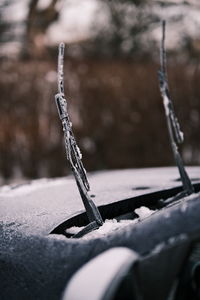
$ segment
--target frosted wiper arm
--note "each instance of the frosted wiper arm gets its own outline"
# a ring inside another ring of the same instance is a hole
[[[87,177],[86,171],[83,165],[82,160],[82,155],[78,146],[75,139],[72,129],[72,124],[69,117],[67,107],[67,102],[65,98],[64,91],[64,47],[65,47],[64,43],[59,44],[58,63],[58,92],[55,96],[56,106],[57,104],[58,113],[62,123],[64,134],[64,142],[66,151],[66,155],[69,162],[77,184],[81,198],[83,202],[90,224],[87,226],[90,231],[97,228],[103,224],[102,218],[98,209],[88,194],[88,192],[90,189],[89,183]],[[87,232],[87,228],[84,232]]]
[[[163,103],[164,105],[167,124],[169,134],[170,142],[174,157],[177,166],[179,171],[180,176],[183,186],[183,195],[189,195],[193,193],[194,189],[191,182],[189,177],[185,169],[180,153],[179,153],[177,144],[183,143],[184,139],[183,133],[180,129],[180,126],[174,110],[172,99],[170,95],[168,83],[168,79],[166,65],[166,61],[165,38],[165,29],[166,25],[165,21],[162,21],[162,37],[160,51],[160,68],[158,76],[159,76],[159,83],[161,95],[163,99]]]

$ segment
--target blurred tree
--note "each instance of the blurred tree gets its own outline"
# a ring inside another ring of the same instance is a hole
[[[45,8],[41,9],[39,6],[40,0],[28,0],[27,5],[25,1],[20,2],[16,0],[3,0],[0,4],[0,43],[2,44],[3,48],[8,49],[9,44],[17,41],[21,47],[20,48],[22,49],[21,53],[22,58],[26,58],[42,56],[44,57],[45,51],[45,37],[46,31],[51,24],[58,19],[59,13],[57,8],[57,4],[63,0],[51,0]],[[18,13],[21,7],[19,6],[23,6],[24,18],[15,17],[15,9],[18,15]],[[4,56],[6,53],[6,49],[3,54]],[[27,15],[25,11],[27,7]]]
[[[179,51],[186,57],[193,55],[189,50],[191,47],[198,46],[198,42],[192,43],[191,41],[197,39],[197,31],[193,30],[191,35],[191,28],[195,26],[196,28],[200,27],[200,23],[197,19],[197,12],[200,6],[197,0],[192,1],[170,0],[165,1],[133,0],[101,0],[99,2],[102,7],[102,11],[106,11],[108,16],[107,21],[101,27],[96,29],[97,34],[94,39],[82,47],[85,51],[91,55],[98,55],[100,52],[102,56],[113,57],[136,57],[136,59],[142,58],[142,59],[151,57],[155,55],[155,50],[158,49],[158,34],[153,35],[152,33],[160,27],[160,22],[164,17],[173,29],[172,36],[175,31],[176,35],[175,39],[179,42],[173,45],[173,52],[175,53]],[[190,41],[190,48],[188,45],[188,41]],[[183,12],[188,12],[188,15],[187,15]],[[186,26],[188,22],[190,26]],[[94,29],[95,24],[92,25]]]
[[[150,30],[150,28],[159,22],[160,18],[155,14],[151,8],[151,3],[147,0],[118,0],[114,1],[110,0],[104,0],[100,1],[105,10],[106,10],[109,17],[108,19],[108,23],[106,23],[96,32],[98,32],[92,44],[90,44],[90,48],[86,46],[86,51],[96,55],[101,48],[101,55],[115,57],[124,56],[122,57],[137,55],[137,57],[144,54],[143,52],[147,53],[152,48],[153,44],[149,39],[148,43],[144,46],[144,39],[142,39],[142,34]]]
[[[0,4],[0,41],[1,43],[4,42],[4,34],[7,29],[8,29],[8,25],[5,21],[3,17],[3,13],[4,7],[8,4],[4,2]]]
[[[38,8],[39,0],[30,0],[28,9],[28,13],[26,23],[26,28],[24,37],[24,41],[22,53],[22,57],[25,58],[33,57],[34,56],[39,57],[39,56],[43,57],[46,51],[45,38],[46,31],[51,24],[58,19],[59,13],[57,9],[57,5],[60,0],[51,0],[49,4],[46,8],[42,9]]]
[[[16,33],[17,30],[19,33],[19,30],[22,26],[22,24],[16,20],[10,21],[9,14],[9,8],[17,3],[17,0],[3,0],[0,4],[0,40],[1,46],[2,46],[12,41],[12,42],[19,41],[20,38]],[[6,14],[4,13],[7,12]]]
[[[159,22],[162,18],[166,18],[178,37],[178,42],[174,46],[174,52],[181,50],[187,56],[194,53],[198,58],[199,52],[199,48],[198,29],[192,29],[200,27],[200,23],[198,20],[198,12],[200,5],[198,0],[184,1],[186,0],[168,0],[164,1],[158,0],[96,0],[95,2],[98,7],[97,14],[102,15],[106,22],[96,22],[97,18],[93,17],[93,21],[90,32],[84,41],[80,40],[75,43],[68,52],[73,54],[73,49],[79,55],[83,53],[86,55],[114,57],[126,57],[147,58],[155,53],[155,44],[158,49],[157,40],[152,33],[159,26]],[[47,54],[46,48],[47,32],[48,28],[55,22],[59,21],[59,16],[61,12],[60,8],[62,3],[65,10],[61,11],[65,14],[70,6],[77,7],[77,20],[81,12],[79,7],[82,2],[81,0],[74,1],[60,0],[49,0],[48,2],[41,0],[26,0],[21,1],[13,0],[2,0],[0,4],[0,42],[8,42],[19,41],[22,48],[22,58],[40,57],[44,58]],[[22,20],[17,23],[11,20],[15,17],[14,13],[8,13],[6,9],[16,4],[26,6],[27,12]],[[189,18],[190,26],[186,25],[185,17]],[[74,32],[73,40],[76,40],[76,32]],[[9,14],[9,20],[5,18],[5,10],[7,18]],[[40,6],[44,2],[46,6]]]

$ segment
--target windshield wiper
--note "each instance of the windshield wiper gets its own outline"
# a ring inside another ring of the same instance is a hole
[[[82,230],[77,234],[73,237],[80,237],[88,232],[98,228],[103,224],[103,221],[100,213],[98,209],[88,194],[90,188],[85,169],[82,162],[82,156],[79,148],[76,142],[72,129],[72,124],[69,117],[67,107],[67,102],[65,98],[64,89],[64,50],[65,46],[63,42],[59,45],[58,62],[58,93],[55,95],[55,99],[60,119],[62,123],[64,134],[64,141],[66,152],[67,158],[69,162],[77,184],[82,201],[86,210],[86,213],[89,220],[89,224]]]
[[[161,95],[163,99],[163,103],[164,105],[167,124],[171,146],[176,164],[178,168],[183,187],[183,191],[174,198],[173,200],[179,199],[190,194],[194,193],[194,189],[191,182],[189,177],[185,169],[180,153],[179,153],[177,144],[183,143],[184,139],[183,133],[180,129],[180,126],[174,110],[172,99],[169,90],[166,63],[165,37],[166,22],[162,21],[162,37],[160,51],[160,69],[158,74],[159,78],[159,82]]]

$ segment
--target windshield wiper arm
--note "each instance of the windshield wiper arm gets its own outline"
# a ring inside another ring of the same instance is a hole
[[[83,234],[93,230],[100,227],[103,223],[101,215],[98,209],[88,194],[90,188],[85,169],[82,162],[82,156],[79,148],[76,142],[72,129],[72,124],[69,117],[67,107],[67,102],[65,98],[64,89],[64,50],[65,46],[63,42],[59,45],[58,62],[58,92],[55,96],[55,99],[60,119],[62,123],[64,134],[64,141],[66,152],[67,158],[69,162],[77,184],[81,198],[83,202],[90,223],[84,228]],[[81,232],[77,234],[77,238],[78,237],[82,236]]]
[[[165,32],[166,22],[162,20],[162,37],[160,51],[160,70],[158,74],[159,78],[159,82],[161,95],[163,99],[163,103],[164,105],[167,124],[169,134],[170,142],[174,157],[176,164],[178,168],[183,187],[183,192],[179,194],[179,198],[185,195],[189,195],[194,193],[194,189],[192,185],[191,181],[185,169],[180,153],[179,153],[177,144],[183,143],[184,137],[182,131],[180,130],[180,126],[174,110],[172,99],[169,90],[166,63],[165,37]]]

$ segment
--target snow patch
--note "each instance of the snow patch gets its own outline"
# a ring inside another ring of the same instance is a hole
[[[142,220],[148,217],[155,212],[154,210],[150,210],[148,207],[142,206],[141,207],[134,210],[134,212],[138,215],[140,220]]]
[[[83,239],[97,238],[100,237],[106,236],[106,235],[115,231],[123,228],[131,224],[135,224],[144,219],[148,217],[153,213],[155,212],[154,210],[150,210],[149,208],[142,206],[134,211],[139,217],[132,220],[124,220],[118,221],[115,219],[109,220],[105,220],[104,224],[98,229],[91,232],[84,236]],[[67,229],[66,232],[68,234],[76,234],[85,227],[78,227],[74,226],[72,227]]]
[[[98,229],[91,232],[84,236],[83,239],[86,239],[97,238],[105,236],[108,234],[125,227],[126,226],[130,224],[134,224],[138,222],[138,219],[130,220],[123,220],[119,222],[115,219],[111,220],[105,220],[104,224]],[[76,234],[85,227],[74,227],[76,226],[69,228],[66,231],[66,233],[71,234]]]

